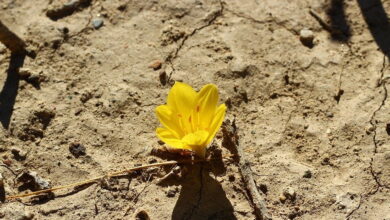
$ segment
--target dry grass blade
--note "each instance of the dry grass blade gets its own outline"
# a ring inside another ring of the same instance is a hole
[[[164,162],[145,165],[119,171],[100,176],[90,179],[70,184],[51,188],[32,192],[30,193],[20,194],[9,196],[6,197],[6,200],[10,200],[27,197],[40,194],[57,191],[59,190],[66,189],[73,187],[81,186],[87,184],[96,182],[104,178],[108,178],[122,175],[125,173],[129,173],[135,171],[144,169],[152,167],[164,166],[178,164],[191,163],[195,163],[204,162],[208,160],[183,160],[181,161],[170,161]]]

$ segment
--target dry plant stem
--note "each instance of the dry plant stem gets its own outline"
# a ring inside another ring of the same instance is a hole
[[[247,191],[252,201],[254,208],[256,219],[263,220],[268,220],[272,219],[271,215],[269,214],[265,204],[266,204],[264,199],[257,189],[249,163],[245,157],[243,151],[239,145],[239,138],[236,125],[235,124],[235,120],[233,120],[232,124],[228,123],[227,129],[223,129],[224,135],[226,135],[230,140],[231,147],[235,148],[236,152],[238,156],[238,165],[242,176],[246,186]]]
[[[26,45],[25,42],[14,33],[11,31],[0,21],[0,42],[2,42],[7,48],[11,50],[12,53],[21,54],[26,54],[26,50],[25,49]]]
[[[129,173],[135,171],[153,167],[171,165],[177,164],[188,163],[195,163],[204,162],[208,160],[184,160],[182,161],[171,161],[146,165],[119,171],[100,176],[90,179],[70,184],[51,188],[32,192],[31,193],[21,194],[6,197],[6,200],[11,200],[19,198],[27,197],[40,194],[57,191],[63,189],[84,185],[89,183],[93,183],[104,178],[107,178],[119,176],[124,174],[125,173]]]
[[[244,154],[241,148],[240,148],[237,143],[236,147],[237,149],[237,153],[239,157],[239,167],[243,178],[249,193],[250,193],[255,210],[255,214],[258,219],[263,220],[267,220],[271,219],[270,215],[268,213],[267,209],[265,205],[265,202],[262,196],[257,189],[251,170],[248,162],[244,156]]]

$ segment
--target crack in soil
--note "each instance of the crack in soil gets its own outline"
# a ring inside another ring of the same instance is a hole
[[[195,206],[194,205],[190,213],[188,218],[186,219],[192,219],[192,217],[195,211],[200,205],[200,203],[202,199],[203,183],[203,165],[201,165],[200,170],[200,186],[198,194],[199,194],[198,199],[198,200]]]
[[[275,24],[280,27],[281,27],[289,32],[294,35],[299,35],[299,33],[295,30],[291,28],[289,28],[284,24],[288,21],[279,21],[274,17],[271,15],[270,14],[270,18],[265,20],[258,20],[252,17],[241,12],[237,12],[233,10],[226,7],[226,9],[224,10],[228,11],[234,15],[238,17],[243,18],[250,21],[254,23],[263,24],[271,23]],[[225,2],[224,4],[226,4]]]
[[[176,58],[177,58],[179,53],[184,46],[185,42],[191,37],[201,30],[212,25],[213,25],[217,18],[223,15],[224,7],[224,3],[221,1],[219,1],[220,7],[217,11],[213,11],[206,17],[211,17],[205,22],[207,23],[203,25],[192,30],[191,33],[185,35],[175,51],[170,53],[165,60],[171,67],[172,69],[171,73],[170,73],[167,81],[170,82],[172,76],[175,71],[174,65],[173,63]]]
[[[382,67],[380,71],[381,74],[378,83],[378,87],[382,86],[384,93],[383,99],[382,100],[379,106],[373,113],[370,118],[369,122],[374,129],[373,134],[373,138],[372,138],[374,146],[372,158],[371,156],[369,166],[370,173],[372,177],[376,184],[376,186],[374,190],[365,194],[361,194],[360,197],[359,203],[356,208],[351,211],[346,217],[346,219],[349,219],[352,214],[358,210],[359,210],[364,200],[367,200],[370,196],[374,195],[378,192],[380,188],[385,188],[389,189],[390,187],[387,186],[381,183],[378,175],[374,170],[373,166],[374,160],[374,158],[378,150],[377,131],[377,123],[375,122],[375,118],[376,114],[380,111],[385,104],[388,97],[388,91],[385,83],[383,79],[386,66],[386,54],[385,56],[384,54]]]

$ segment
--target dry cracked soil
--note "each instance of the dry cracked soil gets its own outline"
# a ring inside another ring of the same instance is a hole
[[[159,124],[154,113],[155,107],[165,103],[166,96],[174,81],[186,82],[197,89],[208,83],[216,83],[220,92],[220,101],[228,105],[226,121],[235,121],[239,137],[239,143],[250,165],[255,182],[273,219],[390,219],[390,103],[388,99],[390,39],[390,1],[382,0],[278,0],[148,0],[57,0],[0,0],[0,20],[27,42],[28,48],[36,53],[36,58],[12,56],[5,46],[0,45],[0,171],[6,196],[69,184],[130,167],[164,161],[182,156],[164,150],[164,143],[159,143],[154,131]],[[80,188],[57,191],[52,194],[4,201],[0,205],[0,218],[5,219],[256,219],[254,208],[236,162],[232,158],[220,131],[209,149],[209,155],[222,155],[219,161],[200,164],[151,168],[114,178],[108,178]],[[175,175],[163,176],[173,170]]]

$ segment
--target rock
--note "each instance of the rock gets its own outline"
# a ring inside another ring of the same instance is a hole
[[[86,154],[86,149],[83,144],[77,143],[73,143],[69,146],[69,150],[72,154],[74,156],[77,158],[80,156],[85,156]]]
[[[163,85],[166,85],[168,78],[168,77],[165,71],[161,71],[159,74],[160,83]]]
[[[22,184],[19,187],[18,186],[19,190],[24,189],[29,189],[33,191],[39,190],[46,189],[50,188],[50,181],[43,178],[39,176],[36,172],[32,171],[28,171],[21,173],[16,179],[18,180],[16,181]]]
[[[287,198],[283,195],[281,195],[280,194],[279,199],[283,204],[285,202]]]
[[[13,155],[15,159],[15,160],[20,161],[25,160],[27,155],[27,152],[24,151],[18,148],[13,148],[12,147],[11,152]]]
[[[19,75],[23,78],[27,78],[31,76],[32,75],[32,71],[28,68],[22,67],[24,68],[20,68],[18,74],[19,72]]]
[[[333,116],[334,116],[332,112],[327,112],[326,115],[328,118],[333,118]]]
[[[142,210],[138,212],[135,217],[135,220],[150,220],[150,218],[147,213],[146,211]]]
[[[162,65],[162,62],[160,60],[156,60],[154,61],[151,63],[150,63],[148,67],[153,69],[156,70],[160,69]]]
[[[375,127],[372,125],[368,125],[370,126],[366,127],[366,134],[368,135],[375,131]],[[389,131],[390,133],[390,125],[389,127]],[[387,131],[387,126],[386,128],[386,133]],[[389,133],[388,134],[390,135]]]
[[[104,23],[103,19],[100,18],[96,18],[92,20],[92,26],[96,29],[98,29],[102,27]]]
[[[294,201],[296,198],[296,193],[294,189],[290,187],[286,188],[283,192],[283,195],[288,199],[292,201]]]
[[[88,92],[85,92],[81,95],[80,100],[83,104],[84,103],[86,102],[92,98],[93,98],[93,94],[91,92],[87,91]]]
[[[168,190],[166,194],[168,198],[169,197],[175,197],[176,193],[176,190],[171,188],[171,189]]]
[[[306,178],[311,178],[312,176],[312,172],[310,170],[306,170],[304,173],[303,177]]]
[[[34,87],[39,88],[40,88],[40,83],[44,81],[45,81],[45,76],[42,75],[38,73],[34,72],[32,72],[30,76],[26,79],[26,81],[34,86]]]
[[[305,28],[300,31],[300,40],[304,46],[311,48],[315,45],[313,43],[314,37],[314,33],[310,30]]]

